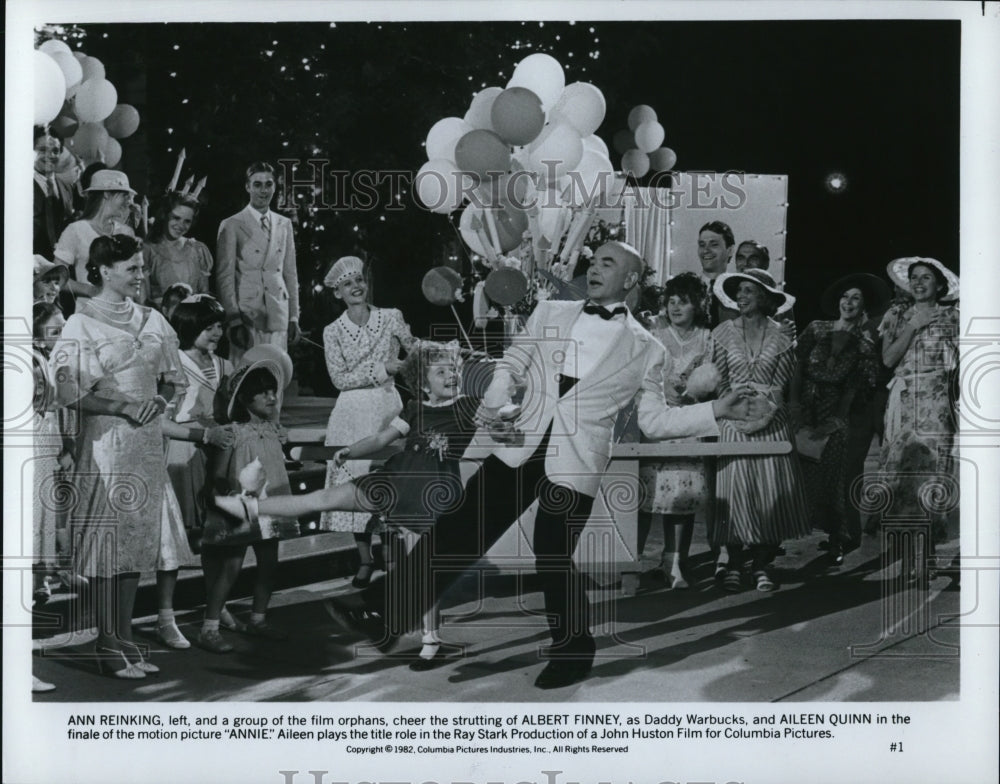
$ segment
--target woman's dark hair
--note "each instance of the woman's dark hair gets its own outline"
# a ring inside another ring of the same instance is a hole
[[[32,317],[33,315],[33,337],[37,340],[41,340],[45,337],[42,331],[43,326],[55,315],[62,312],[60,308],[56,303],[36,302],[33,306]]]
[[[197,218],[200,207],[200,203],[198,199],[189,195],[176,192],[171,192],[161,202],[160,206],[155,215],[155,220],[148,238],[150,242],[157,242],[165,236],[169,216],[176,207],[187,207],[193,211],[192,226]]]
[[[911,277],[913,270],[917,267],[924,267],[932,272],[936,280],[937,285],[936,298],[939,301],[949,294],[949,284],[947,279],[943,273],[933,265],[922,261],[916,261],[909,265],[907,272],[907,280]]]
[[[250,415],[248,406],[255,395],[268,391],[278,392],[278,380],[267,367],[260,367],[249,371],[244,378],[236,394],[231,417],[231,422],[250,422]]]
[[[129,260],[138,253],[141,247],[140,241],[130,236],[118,234],[109,236],[99,236],[90,244],[89,259],[86,265],[87,275],[87,281],[93,285],[100,287],[104,284],[100,274],[100,267],[111,267],[117,262]]]
[[[193,288],[188,284],[184,282],[177,282],[167,287],[163,292],[161,298],[161,311],[165,312],[170,302],[173,300],[175,307],[179,305],[182,301],[193,295]]]
[[[212,297],[202,296],[190,301],[183,301],[176,306],[170,319],[170,323],[178,336],[180,350],[189,350],[202,332],[215,324],[225,322],[225,313],[220,303]]]
[[[694,305],[694,326],[707,327],[709,323],[708,314],[705,308],[706,301],[708,294],[707,286],[698,275],[692,272],[684,272],[668,280],[664,287],[662,296],[663,304],[666,305],[671,297],[675,296]]]

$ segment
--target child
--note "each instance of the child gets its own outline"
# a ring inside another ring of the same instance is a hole
[[[219,426],[214,419],[214,403],[216,394],[225,377],[232,375],[233,367],[228,361],[215,355],[225,315],[221,305],[209,295],[197,295],[181,302],[174,310],[170,322],[178,336],[180,360],[189,384],[180,397],[173,400],[167,410],[170,417],[163,420],[163,434],[169,438],[167,449],[167,470],[181,509],[185,527],[196,535],[191,539],[195,542],[203,526],[203,511],[197,503],[199,492],[205,485],[207,477],[207,447],[224,448],[233,445],[232,426]],[[173,595],[178,573],[174,570],[157,572],[159,609],[157,633],[161,642],[171,648],[186,649],[191,645],[176,625],[173,608]],[[221,622],[228,628],[238,629],[239,623],[224,609]]]
[[[456,507],[462,500],[464,480],[478,467],[475,462],[461,459],[476,430],[475,416],[480,400],[461,394],[460,361],[457,344],[424,343],[406,358],[401,371],[411,389],[424,399],[411,401],[401,417],[396,418],[384,430],[337,451],[336,462],[370,455],[405,435],[405,449],[389,458],[383,468],[348,483],[301,495],[261,499],[217,498],[215,503],[232,515],[253,517],[255,505],[259,514],[301,515],[325,510],[368,511],[382,514],[400,535],[409,551],[428,532],[439,514]],[[424,633],[419,657],[409,665],[415,671],[429,670],[443,662],[450,647],[438,639],[439,616],[436,606],[423,617]]]
[[[227,598],[240,572],[247,545],[253,545],[257,563],[257,570],[250,621],[242,631],[249,635],[274,640],[286,639],[286,633],[266,622],[266,611],[271,597],[278,560],[279,539],[299,536],[298,522],[292,517],[263,515],[234,526],[229,518],[207,514],[202,539],[202,556],[208,592],[204,622],[198,640],[200,646],[214,653],[227,653],[234,649],[219,633],[220,618]],[[259,461],[269,479],[268,490],[278,495],[290,493],[290,483],[284,464],[282,445],[287,436],[278,423],[278,393],[287,385],[288,375],[284,363],[276,359],[258,359],[238,369],[228,384],[229,399],[226,416],[232,424],[232,443],[212,457],[212,486],[216,492],[227,492],[239,488],[241,471]]]
[[[688,588],[688,583],[684,574],[692,537],[695,513],[706,500],[709,491],[703,461],[696,459],[671,459],[660,461],[643,461],[640,467],[640,477],[645,486],[644,502],[640,512],[639,548],[641,552],[654,518],[661,518],[664,535],[664,548],[661,557],[661,566],[672,588]],[[650,326],[650,331],[667,349],[664,385],[665,398],[672,407],[693,402],[687,388],[690,375],[697,368],[711,362],[713,354],[711,335],[707,325],[707,315],[703,306],[708,291],[695,273],[683,273],[669,280],[665,285],[663,297],[666,308],[666,324],[661,316]]]

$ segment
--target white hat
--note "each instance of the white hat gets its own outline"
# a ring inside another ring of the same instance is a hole
[[[960,284],[958,276],[939,261],[929,257],[903,257],[891,261],[887,266],[887,273],[893,283],[905,291],[910,292],[909,275],[909,269],[915,264],[920,263],[937,270],[943,278],[947,285],[947,292],[937,298],[942,301],[956,301],[959,297]]]
[[[777,307],[776,315],[791,310],[795,302],[795,297],[783,291],[779,288],[770,274],[766,270],[750,268],[742,272],[724,273],[719,275],[714,282],[714,292],[724,306],[730,309],[739,310],[738,306],[734,299],[740,280],[747,280],[760,286],[782,302]]]
[[[363,273],[364,262],[359,257],[353,256],[346,256],[340,258],[332,265],[323,282],[326,287],[333,288],[347,278],[359,273]]]
[[[110,169],[103,169],[93,173],[89,187],[85,189],[84,193],[103,191],[117,192],[119,191],[128,192],[133,196],[138,195],[131,187],[127,176],[122,172]]]

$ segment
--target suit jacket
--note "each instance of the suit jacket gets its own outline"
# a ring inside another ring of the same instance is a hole
[[[289,219],[272,211],[268,213],[271,219],[270,241],[256,218],[245,209],[221,222],[219,230],[215,274],[216,291],[230,322],[240,314],[247,317],[255,329],[268,332],[287,330],[289,321],[299,318],[299,298],[293,230]]]
[[[54,183],[59,195],[48,198],[36,180],[33,189],[33,252],[52,261],[55,246],[62,232],[72,217],[72,195],[68,186],[56,177]]]
[[[498,445],[484,429],[479,431],[465,456],[478,459],[492,453],[512,467],[523,464],[535,451],[551,425],[551,431],[545,463],[546,474],[553,483],[567,485],[586,496],[596,496],[611,453],[613,431],[618,414],[635,398],[639,428],[651,439],[719,435],[711,402],[679,408],[668,408],[663,391],[666,352],[663,346],[628,313],[622,333],[609,347],[592,372],[580,379],[565,396],[559,397],[559,378],[567,353],[575,349],[569,339],[574,322],[582,312],[584,302],[541,301],[529,319],[524,332],[516,337],[500,362],[484,400],[492,406],[507,393],[512,376],[525,386],[524,399],[516,427],[524,433],[524,443],[517,446]]]

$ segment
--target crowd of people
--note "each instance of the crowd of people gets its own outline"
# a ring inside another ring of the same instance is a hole
[[[351,596],[328,601],[332,616],[387,651],[401,634],[422,629],[422,647],[410,668],[430,670],[454,652],[438,635],[437,600],[537,500],[533,547],[553,643],[536,686],[559,688],[588,677],[596,648],[588,620],[588,592],[572,558],[608,466],[617,416],[630,408],[645,441],[708,438],[747,449],[711,462],[686,457],[646,461],[641,469],[640,551],[654,522],[664,528],[662,567],[670,588],[683,589],[693,581],[689,558],[696,518],[704,520],[721,590],[776,590],[772,564],[783,543],[822,528],[832,566],[860,543],[863,528],[856,497],[874,435],[881,439],[880,465],[893,496],[893,514],[925,519],[923,483],[954,473],[959,278],[936,259],[915,257],[891,261],[887,278],[859,272],[831,282],[821,301],[828,318],[796,330],[792,296],[770,276],[770,251],[754,239],[737,244],[729,225],[715,220],[700,229],[697,252],[704,272],[677,274],[663,287],[660,312],[641,324],[624,303],[643,277],[644,261],[636,249],[615,240],[596,249],[588,269],[586,301],[542,300],[494,366],[487,386],[466,394],[459,346],[416,339],[399,309],[373,307],[361,258],[338,258],[323,281],[345,308],[322,332],[327,368],[339,395],[329,418],[325,444],[335,447],[323,490],[293,496],[286,467],[287,431],[279,424],[283,397],[294,371],[286,349],[299,338],[298,282],[292,224],[271,208],[276,182],[272,166],[256,162],[246,169],[247,205],[219,226],[216,252],[189,236],[200,205],[190,194],[168,193],[148,233],[136,229],[132,187],[121,171],[92,167],[71,189],[52,175],[62,142],[44,130],[36,135],[34,305],[36,448],[34,513],[34,602],[45,603],[55,580],[96,597],[96,665],[110,677],[139,680],[159,670],[133,638],[133,611],[140,574],[156,572],[159,640],[172,649],[192,645],[175,622],[173,596],[179,568],[200,562],[205,578],[205,613],[195,644],[220,655],[234,650],[223,630],[281,641],[287,634],[267,618],[282,539],[300,535],[297,517],[320,513],[320,531],[352,532],[360,558]],[[225,607],[250,546],[257,562],[250,617],[238,618]],[[372,547],[373,534],[395,544],[391,568],[378,570]],[[370,456],[401,439],[406,447],[375,468]],[[931,511],[936,535],[942,536],[946,510]],[[904,575],[920,564],[903,562]]]

